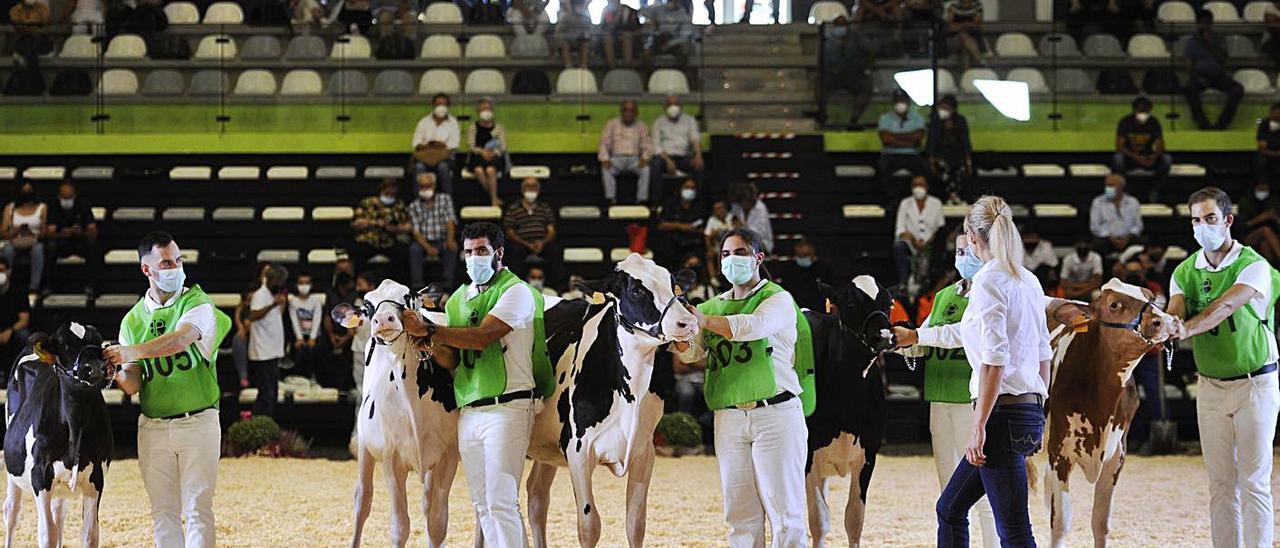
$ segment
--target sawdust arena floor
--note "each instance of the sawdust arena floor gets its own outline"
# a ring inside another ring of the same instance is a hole
[[[246,459],[222,459],[215,505],[219,546],[255,547],[327,547],[347,544],[351,537],[352,489],[356,475],[355,461]],[[1206,479],[1200,456],[1130,457],[1121,476],[1112,516],[1113,546],[1209,546]],[[717,467],[712,457],[658,458],[650,496],[647,544],[654,546],[724,546]],[[935,527],[933,506],[939,491],[931,458],[882,456],[872,482],[863,546],[933,546]],[[101,513],[103,546],[144,547],[151,543],[149,508],[136,460],[118,461],[109,471]],[[599,468],[595,476],[597,501],[603,516],[602,546],[625,546],[624,481]],[[561,470],[554,488],[548,528],[551,546],[577,546],[572,493],[566,473]],[[461,470],[451,492],[449,545],[466,546],[473,542],[474,526],[465,479]],[[1074,516],[1069,546],[1090,546],[1091,487],[1077,473],[1071,495]],[[366,525],[365,546],[387,546],[389,517],[385,487],[380,469],[375,475],[374,509]],[[849,482],[833,481],[831,546],[847,546],[842,523]],[[425,546],[426,538],[417,500],[418,484],[411,480],[409,495],[412,529],[411,546]],[[1048,545],[1048,513],[1040,496],[1033,495],[1032,518],[1038,543]],[[35,519],[30,498],[24,501],[17,546],[34,546]],[[67,545],[79,546],[79,502],[72,509]],[[1280,481],[1273,476],[1273,490]]]

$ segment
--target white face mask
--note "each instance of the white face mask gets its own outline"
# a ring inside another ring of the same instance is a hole
[[[1264,201],[1268,199],[1270,194],[1268,190],[1257,190],[1254,192],[1255,198],[1259,201]]]
[[[1280,121],[1276,121],[1272,120],[1270,121],[1269,122],[1269,129],[1272,131],[1280,131]]]
[[[679,117],[681,113],[681,107],[678,105],[671,105],[666,108],[666,114],[669,118],[674,119]]]
[[[310,294],[312,287],[310,284],[299,284],[297,287],[299,295],[305,296]]]
[[[951,111],[943,109],[938,111],[938,116],[940,120],[948,120],[951,116]]]
[[[7,272],[0,272],[0,288],[6,287],[8,284],[8,276]]]
[[[537,200],[539,193],[535,191],[523,191],[523,196],[526,201],[531,203]]]
[[[395,196],[380,195],[379,199],[382,204],[388,206],[393,205],[396,200]]]
[[[681,189],[681,198],[685,201],[693,201],[697,195],[697,191],[694,189]]]
[[[912,196],[917,200],[922,200],[926,198],[928,194],[926,188],[917,186],[911,189]]]
[[[1193,235],[1198,244],[1205,250],[1214,251],[1221,249],[1227,239],[1228,228],[1225,224],[1212,225],[1202,223],[1193,227]]]
[[[531,287],[540,291],[544,288],[544,280],[540,279],[532,279],[528,281],[528,282]]]
[[[60,207],[63,209],[71,209],[74,205],[74,198],[66,199],[60,198],[59,201]]]
[[[907,103],[899,102],[900,103],[895,103],[893,108],[896,113],[900,115],[906,113],[908,109]]]
[[[175,268],[160,270],[153,270],[156,287],[161,291],[167,293],[173,293],[178,291],[182,288],[185,281],[185,274],[183,267],[179,266]]]
[[[419,197],[425,200],[430,200],[434,197],[435,193],[435,189],[425,189],[418,192]]]
[[[1140,123],[1145,124],[1150,118],[1150,113],[1144,112],[1139,112],[1134,115],[1136,120]]]
[[[438,105],[433,108],[433,113],[436,118],[442,119],[448,117],[449,109],[447,105]]]
[[[494,120],[494,115],[493,111],[489,110],[481,110],[478,115],[479,119],[486,122]]]

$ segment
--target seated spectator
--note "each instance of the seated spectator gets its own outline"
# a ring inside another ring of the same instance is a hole
[[[443,287],[453,289],[459,249],[456,234],[458,221],[452,198],[449,194],[436,191],[436,182],[425,173],[419,176],[417,196],[408,209],[412,225],[412,241],[408,247],[410,279],[414,289],[420,289],[426,285],[422,263],[428,258],[441,261]]]
[[[417,14],[408,0],[373,0],[371,5],[373,18],[380,30],[379,35],[386,35],[398,26],[411,26],[417,23]],[[498,11],[496,20],[491,24],[501,24],[505,22],[501,11]],[[471,23],[471,19],[467,19],[467,23]]]
[[[1254,164],[1254,171],[1255,177],[1271,182],[1273,174],[1280,171],[1280,103],[1276,103],[1270,106],[1268,117],[1259,120],[1256,134],[1257,148]]]
[[[316,365],[318,369],[316,379],[323,386],[349,390],[353,385],[350,369],[352,362],[352,340],[355,330],[349,330],[340,324],[332,320],[332,310],[339,304],[353,305],[356,299],[354,276],[344,271],[339,271],[335,274],[332,286],[326,293],[324,299],[324,307],[321,318],[325,334],[318,344]]]
[[[56,264],[56,260],[63,257],[80,257],[86,260],[88,278],[85,291],[92,294],[102,269],[103,254],[99,245],[97,225],[90,206],[78,197],[76,189],[70,181],[59,184],[57,207],[49,207],[46,242],[48,246],[46,257],[50,264]]]
[[[712,203],[711,214],[707,219],[704,230],[704,243],[707,274],[707,279],[713,283],[718,282],[717,276],[720,268],[719,260],[720,258],[718,245],[724,232],[736,226],[740,226],[743,222],[732,214],[729,203],[724,200],[718,200]]]
[[[503,205],[498,196],[498,180],[507,170],[506,159],[507,148],[504,125],[494,120],[494,111],[492,99],[482,98],[477,105],[477,119],[468,129],[466,142],[470,149],[467,160],[467,166],[480,184],[488,193],[492,206],[497,207]]]
[[[905,18],[903,2],[895,0],[857,0],[854,4],[854,23],[866,22],[901,23]]]
[[[961,203],[962,179],[973,176],[972,147],[967,119],[956,110],[958,105],[956,96],[949,94],[943,96],[939,101],[938,107],[931,116],[928,131],[929,136],[927,147],[930,165],[934,174],[941,177],[946,183],[943,194],[949,203]]]
[[[572,62],[572,53],[577,50],[579,57],[578,67],[586,68],[588,64],[589,53],[594,36],[595,29],[588,11],[588,0],[562,0],[554,35],[565,67],[569,68],[574,66]]]
[[[944,6],[943,18],[946,23],[946,32],[949,38],[957,42],[963,55],[963,69],[967,70],[975,65],[980,65],[982,61],[981,44],[982,44],[981,27],[983,20],[983,3],[979,0],[948,0]]]
[[[925,160],[921,155],[920,146],[924,139],[926,126],[925,120],[910,108],[910,99],[903,90],[895,90],[893,97],[893,111],[883,114],[879,119],[878,130],[882,148],[878,169],[882,185],[890,201],[896,200],[902,194],[894,189],[892,183],[894,172],[900,169],[907,169],[913,176],[928,173],[929,169]]]
[[[872,92],[871,70],[875,63],[876,44],[867,32],[859,32],[851,27],[850,22],[844,15],[840,15],[832,22],[822,27],[823,31],[827,33],[823,45],[825,75],[822,81],[829,98],[831,92],[842,89],[851,96],[849,127],[856,127],[866,108]],[[822,122],[826,122],[824,110]]]
[[[507,209],[503,221],[507,241],[503,263],[519,275],[527,276],[526,267],[536,263],[543,267],[552,287],[559,287],[562,273],[563,251],[556,241],[555,213],[550,205],[540,199],[540,181],[531,177],[522,181],[522,198]]]
[[[1236,218],[1237,233],[1244,235],[1239,240],[1254,249],[1275,265],[1280,259],[1280,197],[1272,193],[1269,182],[1259,180],[1254,186],[1251,192],[1239,201],[1239,211]]]
[[[820,259],[813,241],[803,237],[794,244],[794,262],[781,262],[776,269],[776,282],[786,287],[800,307],[818,311],[825,311],[825,297],[819,287],[819,282],[835,284],[834,272],[830,264]]]
[[[390,262],[390,272],[395,276],[401,276],[406,262],[407,246],[399,240],[400,236],[410,234],[412,227],[405,204],[398,199],[398,186],[393,179],[385,179],[380,186],[378,195],[366,198],[356,207],[351,225],[356,231],[353,245],[348,250],[349,256],[357,268],[367,268],[369,259],[377,255],[384,255]]]
[[[341,0],[337,20],[341,23],[344,32],[356,35],[369,36],[369,31],[373,23],[371,0]]]
[[[1134,243],[1142,243],[1143,224],[1139,200],[1125,193],[1125,178],[1117,173],[1106,176],[1104,191],[1102,195],[1095,197],[1090,207],[1090,230],[1094,237],[1093,249],[1104,255],[1118,254]]]
[[[616,66],[616,50],[621,48],[624,64],[629,65],[633,64],[636,36],[642,27],[638,11],[632,7],[622,4],[620,0],[608,0],[602,13],[600,27],[603,47],[608,66],[612,68]]]
[[[637,103],[629,98],[621,103],[619,116],[608,121],[603,128],[598,153],[598,158],[602,167],[601,173],[605,197],[610,205],[617,203],[617,176],[627,172],[637,176],[636,201],[640,203],[649,201],[649,187],[651,180],[649,163],[653,153],[653,147],[646,125],[637,119],[638,110]]]
[[[64,8],[63,15],[60,21],[61,24],[70,23],[74,25],[73,33],[90,34],[96,29],[92,25],[104,25],[105,17],[102,0],[69,0]]]
[[[701,256],[690,254],[682,258],[680,264],[682,270],[687,270],[694,274],[693,284],[688,287],[681,287],[684,291],[683,295],[691,304],[696,305],[711,299],[716,293],[711,281],[711,275]]]
[[[655,161],[650,170],[651,175],[650,194],[657,196],[663,196],[662,181],[664,176],[684,174],[693,178],[698,184],[702,184],[705,165],[701,148],[701,139],[696,118],[682,111],[679,98],[670,94],[665,100],[664,114],[653,121],[653,144]]]
[[[651,65],[653,54],[669,54],[677,56],[680,66],[686,65],[695,35],[692,22],[692,16],[680,0],[667,0],[661,4],[656,4],[642,10],[646,20],[646,46],[644,50],[647,62]]]
[[[317,30],[324,25],[330,22],[327,17],[325,5],[318,0],[289,0],[289,9],[290,23],[296,27],[312,27],[312,30]]]
[[[277,401],[279,378],[279,361],[285,354],[284,316],[288,313],[287,271],[284,267],[272,265],[265,270],[261,286],[251,296],[249,318],[249,367],[256,377],[258,396],[253,406],[253,414],[273,416]]]
[[[1132,103],[1133,113],[1121,119],[1118,124],[1116,132],[1116,150],[1112,162],[1112,173],[1123,174],[1135,169],[1142,169],[1154,172],[1155,178],[1153,187],[1148,194],[1150,200],[1155,201],[1158,189],[1163,187],[1172,166],[1172,157],[1166,153],[1161,124],[1157,118],[1151,114],[1152,103],[1147,97],[1138,97]]]
[[[44,2],[37,0],[20,0],[9,9],[9,18],[16,34],[13,44],[13,51],[26,68],[33,70],[39,70],[39,57],[52,52],[53,46],[49,36],[40,33],[41,28],[50,23],[51,15],[49,6]]]
[[[19,290],[13,290],[9,260],[0,256],[0,363],[12,365],[25,345],[29,334],[30,310],[28,298]],[[10,367],[5,367],[0,375],[8,375]]]
[[[1196,12],[1196,29],[1184,46],[1183,56],[1187,59],[1189,77],[1183,91],[1194,120],[1202,130],[1224,130],[1230,125],[1244,92],[1243,87],[1230,76],[1225,68],[1227,55],[1225,50],[1212,30],[1213,16],[1211,12],[1201,9]],[[1227,99],[1216,124],[1211,125],[1205,115],[1201,98],[1203,91],[1211,88],[1226,93]]]
[[[313,292],[313,281],[310,273],[302,272],[297,275],[294,286],[295,292],[288,297],[288,312],[294,337],[293,356],[294,365],[289,374],[302,376],[314,379],[316,374],[316,344],[319,339],[325,295]]]
[[[457,0],[456,2],[464,14],[465,22],[469,25],[506,25],[505,14],[507,7],[507,0]]]
[[[895,263],[898,276],[898,283],[905,287],[912,272],[917,269],[913,268],[913,260],[918,260],[928,256],[928,250],[934,242],[936,234],[945,224],[941,201],[928,193],[929,186],[927,179],[921,174],[912,179],[911,188],[911,196],[904,199],[899,203],[896,216],[894,250]]]
[[[3,256],[11,267],[11,273],[19,255],[26,255],[30,261],[29,291],[32,298],[39,296],[45,263],[45,240],[46,233],[44,229],[48,224],[48,214],[46,204],[38,200],[32,184],[28,182],[22,185],[16,198],[4,208],[0,224],[0,236],[4,241]]]
[[[1168,266],[1168,260],[1165,256],[1167,249],[1163,244],[1156,244],[1152,243],[1144,247],[1142,251],[1138,256],[1142,262],[1145,269],[1147,278],[1168,287],[1172,273]]]
[[[754,231],[760,238],[766,253],[772,253],[774,245],[774,234],[768,209],[763,201],[759,199],[760,192],[754,183],[736,183],[728,188],[728,198],[732,205],[731,214],[739,225]]]
[[[546,277],[545,272],[540,266],[530,266],[526,275],[525,280],[529,285],[543,294],[549,296],[559,296],[554,289],[546,285]]]
[[[545,35],[550,25],[549,17],[546,11],[547,3],[540,0],[515,0],[507,11],[507,19],[516,37],[532,35],[539,36]]]
[[[707,213],[705,205],[699,198],[697,182],[692,179],[686,179],[682,185],[679,194],[668,199],[661,211],[657,228],[660,234],[657,263],[664,265],[676,264],[679,258],[691,253],[701,255],[706,251],[703,229]]]
[[[1262,42],[1261,49],[1274,60],[1280,60],[1280,1],[1273,0],[1266,7],[1264,14],[1264,19],[1266,35]]]
[[[1094,292],[1101,288],[1103,270],[1102,257],[1092,250],[1089,238],[1081,236],[1075,243],[1075,252],[1067,254],[1062,260],[1062,267],[1060,277],[1060,285],[1064,298],[1076,300],[1090,301]]]
[[[1023,266],[1033,272],[1045,267],[1055,269],[1059,266],[1059,260],[1054,250],[1051,242],[1042,238],[1038,227],[1031,223],[1024,223],[1021,232],[1024,248]]]
[[[432,101],[433,109],[431,113],[420,120],[415,129],[411,145],[414,150],[416,172],[432,174],[437,180],[437,187],[447,193],[452,194],[453,155],[460,143],[460,129],[456,118],[449,113],[450,97],[442,92],[434,96]]]

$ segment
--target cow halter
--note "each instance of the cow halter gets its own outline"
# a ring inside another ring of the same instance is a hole
[[[1166,369],[1172,371],[1172,366],[1173,354],[1176,349],[1176,345],[1172,339],[1167,339],[1162,343],[1158,343],[1144,335],[1141,331],[1141,324],[1143,317],[1149,308],[1153,307],[1153,301],[1149,300],[1144,302],[1134,319],[1126,323],[1105,321],[1099,318],[1098,321],[1101,326],[1131,331],[1143,340],[1148,346],[1153,347],[1159,344],[1163,344],[1166,357]]]
[[[680,295],[673,294],[672,298],[668,300],[666,304],[663,308],[657,321],[654,325],[646,329],[641,328],[622,317],[619,307],[614,306],[618,324],[630,333],[634,333],[638,331],[664,342],[673,340],[662,331],[663,320],[674,304],[679,303],[683,306],[688,304],[687,299]]]
[[[70,380],[92,388],[99,388],[96,384],[82,378],[78,374],[84,353],[92,348],[91,346],[85,346],[77,355],[70,369],[62,367],[59,363],[52,366],[57,372]],[[104,375],[104,379],[110,379],[114,377],[114,369],[108,362],[108,368],[113,371],[111,375]]]

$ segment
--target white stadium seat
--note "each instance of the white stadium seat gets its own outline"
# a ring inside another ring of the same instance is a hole
[[[1050,90],[1043,75],[1039,69],[1023,67],[1010,70],[1004,79],[1011,81],[1021,81],[1027,83],[1030,93],[1035,94],[1039,94],[1048,93]]]
[[[208,166],[176,166],[169,171],[169,178],[172,180],[207,180],[211,178],[212,174],[212,168]]]
[[[950,71],[945,69],[939,69],[936,75],[937,95],[948,94],[953,94],[958,91],[954,77]]]
[[[598,93],[598,89],[595,77],[589,70],[581,68],[570,68],[562,71],[557,78],[556,89],[556,94],[594,94]]]
[[[429,5],[426,10],[422,15],[421,19],[424,23],[433,24],[459,24],[463,23],[463,17],[461,11],[456,4],[446,2],[437,2]]]
[[[1077,207],[1067,204],[1035,204],[1034,209],[1035,213],[1038,218],[1076,218],[1078,214]]]
[[[1028,35],[1021,33],[1006,33],[998,36],[995,47],[997,56],[1004,57],[1033,57],[1037,56],[1034,44]]]
[[[279,263],[300,263],[301,255],[298,250],[286,249],[263,249],[257,253],[256,261],[260,263],[264,262]]]
[[[303,180],[307,178],[309,169],[305,166],[273,166],[267,169],[266,178],[269,180]]]
[[[1271,85],[1270,79],[1265,73],[1258,69],[1242,69],[1235,72],[1233,78],[1242,85],[1246,94],[1272,94],[1276,92],[1276,88]]]
[[[1169,52],[1163,39],[1155,34],[1135,34],[1130,40],[1128,44],[1128,55],[1133,58],[1141,59],[1166,58],[1169,56]]]
[[[973,81],[979,79],[998,79],[996,74],[992,69],[979,68],[966,70],[962,75],[961,80],[961,91],[968,93],[978,93],[978,89],[974,86]]]
[[[137,249],[114,249],[108,251],[104,256],[104,262],[108,265],[118,265],[123,264],[136,265],[139,259]],[[103,296],[99,296],[97,304],[101,305]],[[135,303],[129,302],[130,306]]]
[[[641,205],[616,205],[608,207],[608,218],[611,220],[646,220],[650,217],[651,213],[648,207]]]
[[[1232,23],[1240,21],[1240,17],[1235,5],[1230,2],[1218,0],[1207,2],[1202,5],[1202,9],[1206,10],[1213,14],[1215,23]]]
[[[67,38],[62,47],[59,58],[66,59],[91,59],[98,56],[98,45],[93,42],[91,36],[84,34],[73,34]]]
[[[356,168],[351,166],[321,166],[316,169],[315,177],[319,179],[354,179],[356,176]]]
[[[563,260],[566,263],[599,263],[604,261],[604,255],[603,250],[596,248],[572,247],[568,247],[563,250],[564,257]]]
[[[234,2],[224,2],[212,3],[206,10],[202,23],[210,25],[215,24],[224,24],[235,25],[242,24],[244,20],[244,14],[240,5]]]
[[[331,59],[359,60],[366,60],[372,58],[372,49],[368,39],[359,35],[341,35],[334,43],[330,56]]]
[[[236,42],[228,35],[209,35],[202,38],[198,44],[192,59],[199,60],[216,60],[220,59],[228,60],[232,60],[236,57],[238,52]],[[220,38],[226,40],[223,42],[219,42]]]
[[[528,166],[514,166],[510,167],[509,172],[510,177],[514,180],[521,180],[527,178],[548,179],[551,175],[551,171],[550,167],[543,165],[530,165]]]
[[[311,213],[311,217],[313,221],[349,221],[353,219],[354,215],[353,208],[345,206],[320,206],[314,208]]]
[[[65,168],[61,166],[31,166],[23,170],[23,178],[31,180],[40,180],[59,181],[63,179],[65,174]]]
[[[1024,176],[1029,177],[1062,177],[1066,174],[1065,170],[1061,165],[1053,164],[1026,164],[1022,166]]]
[[[218,170],[218,178],[221,180],[257,180],[260,176],[261,170],[256,166],[224,166]]]
[[[261,69],[252,69],[242,72],[236,82],[233,92],[234,95],[257,96],[267,96],[274,95],[276,91],[276,81],[274,76],[271,72]]]
[[[11,181],[15,179],[17,175],[17,168],[10,166],[0,167],[0,180]]]
[[[601,212],[599,207],[593,206],[565,206],[560,208],[559,213],[559,218],[563,220],[598,220],[601,216]]]
[[[1166,1],[1160,4],[1157,11],[1157,17],[1161,22],[1172,23],[1193,23],[1195,19],[1195,12],[1193,7],[1189,3],[1178,0]]]
[[[1108,166],[1101,164],[1070,164],[1067,169],[1072,177],[1104,177],[1110,174],[1111,170]]]
[[[883,218],[886,213],[885,209],[881,206],[877,205],[860,205],[850,204],[843,206],[842,211],[844,218]]]
[[[619,262],[626,259],[628,257],[633,253],[630,248],[624,247],[616,247],[610,249],[610,261],[615,262]],[[653,259],[653,252],[647,248],[641,256],[647,259]]]
[[[1269,1],[1254,1],[1246,5],[1243,11],[1243,17],[1244,21],[1254,23],[1260,23],[1265,21],[1266,10],[1274,4]]]
[[[689,86],[686,75],[681,71],[673,69],[656,69],[650,76],[648,82],[648,91],[650,94],[673,95],[681,95],[689,93]]]
[[[825,0],[816,2],[810,8],[808,19],[808,23],[813,24],[829,23],[835,21],[838,17],[843,16],[849,20],[849,12],[843,3],[836,1]]]
[[[404,177],[405,173],[405,168],[401,166],[367,166],[364,173],[364,178],[379,180],[388,178],[399,179]]]
[[[286,96],[301,96],[320,95],[323,91],[323,84],[319,75],[316,71],[307,69],[299,69],[288,72],[285,76],[281,85],[280,94]]]
[[[165,5],[163,9],[169,24],[192,24],[199,23],[200,17],[199,11],[197,6],[191,2],[179,1],[174,1]]]
[[[460,59],[462,52],[461,48],[456,38],[450,35],[431,35],[423,43],[420,54],[420,58],[425,59]]]
[[[479,34],[471,37],[465,49],[465,57],[471,59],[481,58],[490,59],[506,58],[506,49],[502,40],[499,36],[491,34]]]
[[[118,96],[135,95],[139,87],[139,83],[136,75],[133,70],[125,69],[111,69],[104,72],[99,82],[99,91],[105,95]]]
[[[498,220],[502,218],[502,211],[500,207],[496,206],[464,206],[459,211],[459,217],[464,220]]]
[[[309,251],[306,258],[306,262],[310,264],[332,264],[337,262],[337,254],[333,248],[325,248],[323,249],[313,249]]]
[[[202,221],[204,218],[204,207],[171,207],[164,210],[161,217],[163,221],[170,222],[183,222]]]
[[[114,59],[142,59],[146,57],[147,53],[146,43],[141,36],[134,34],[121,34],[114,37],[110,42],[104,55],[105,58]]]
[[[152,207],[121,207],[112,211],[112,220],[122,222],[145,222],[154,221],[156,214],[156,210]]]
[[[306,209],[302,207],[290,206],[276,206],[264,208],[262,212],[262,220],[266,221],[287,222],[303,221],[306,214]]]
[[[86,179],[111,179],[114,174],[114,168],[109,166],[81,166],[73,169],[71,173],[71,178],[83,180]]]
[[[466,78],[465,87],[465,93],[469,94],[484,95],[498,95],[506,93],[506,86],[502,75],[499,71],[492,69],[478,69],[470,72]]]
[[[430,96],[439,93],[443,93],[451,95],[460,93],[462,88],[457,75],[453,70],[445,69],[430,69],[425,72],[421,78],[418,88],[418,94]]]
[[[225,206],[214,209],[211,216],[212,220],[223,222],[231,222],[252,221],[255,217],[255,209],[252,207],[243,207]]]

